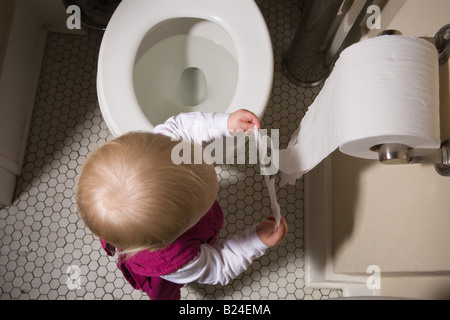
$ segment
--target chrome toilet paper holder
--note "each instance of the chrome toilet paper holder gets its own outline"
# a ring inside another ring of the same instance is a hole
[[[441,148],[437,149],[431,149],[411,148],[403,144],[395,143],[389,143],[375,146],[370,149],[373,151],[378,152],[380,164],[408,164],[423,163],[434,164],[436,172],[443,176],[450,176],[450,140],[449,140],[442,143]]]

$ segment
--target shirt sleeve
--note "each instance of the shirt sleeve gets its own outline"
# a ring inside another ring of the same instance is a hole
[[[202,244],[199,253],[195,258],[179,269],[172,273],[162,276],[163,279],[180,284],[184,284],[194,282],[206,284],[217,284],[226,285],[249,267],[253,260],[262,256],[268,247],[258,238],[255,225],[252,228],[230,239],[225,241],[220,245],[212,245]]]
[[[154,128],[153,133],[159,133],[170,137],[174,140],[186,140],[201,146],[203,142],[209,142],[217,138],[227,136],[231,136],[227,128],[227,123],[229,115],[230,114],[214,113],[192,112],[190,113],[181,113],[168,119],[165,123],[159,125]]]

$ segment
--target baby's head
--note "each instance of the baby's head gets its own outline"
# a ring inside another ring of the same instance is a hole
[[[171,158],[171,151],[178,141],[172,141],[169,137],[157,134],[138,132],[132,132],[108,142],[93,152],[85,162],[78,182],[77,202],[80,213],[84,221],[93,233],[125,252],[134,252],[146,249],[154,251],[167,246],[199,221],[212,205],[217,196],[218,188],[217,177],[213,166],[205,163],[199,164],[174,164]]]

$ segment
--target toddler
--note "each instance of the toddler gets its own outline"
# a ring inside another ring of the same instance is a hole
[[[101,239],[102,246],[109,255],[119,252],[118,266],[129,283],[135,288],[146,292],[152,300],[163,299],[180,299],[180,289],[184,284],[193,282],[225,285],[246,269],[254,259],[262,256],[267,248],[279,244],[287,234],[287,224],[283,217],[279,227],[274,231],[275,222],[273,217],[218,245],[214,244],[223,223],[223,214],[216,200],[218,189],[217,175],[213,166],[204,162],[197,164],[174,164],[171,158],[172,149],[182,140],[190,141],[192,148],[222,136],[230,136],[231,130],[248,130],[259,126],[259,119],[252,113],[243,109],[230,114],[192,112],[180,114],[155,127],[153,132],[131,132],[112,140],[91,153],[84,164],[78,183],[77,200],[79,211],[87,227]]]

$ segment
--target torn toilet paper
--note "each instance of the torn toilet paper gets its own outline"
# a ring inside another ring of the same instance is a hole
[[[267,174],[263,174],[268,192],[271,204],[271,215],[275,218],[276,224],[274,231],[277,229],[280,223],[281,216],[281,212],[280,207],[277,200],[275,186],[275,177],[271,178]],[[256,124],[254,127],[254,133],[256,149],[258,153],[260,159],[259,163],[261,171],[263,171],[264,167],[262,159],[266,157],[267,146],[271,146],[272,152],[274,152],[273,145],[269,137],[265,135],[263,139],[258,130]]]

